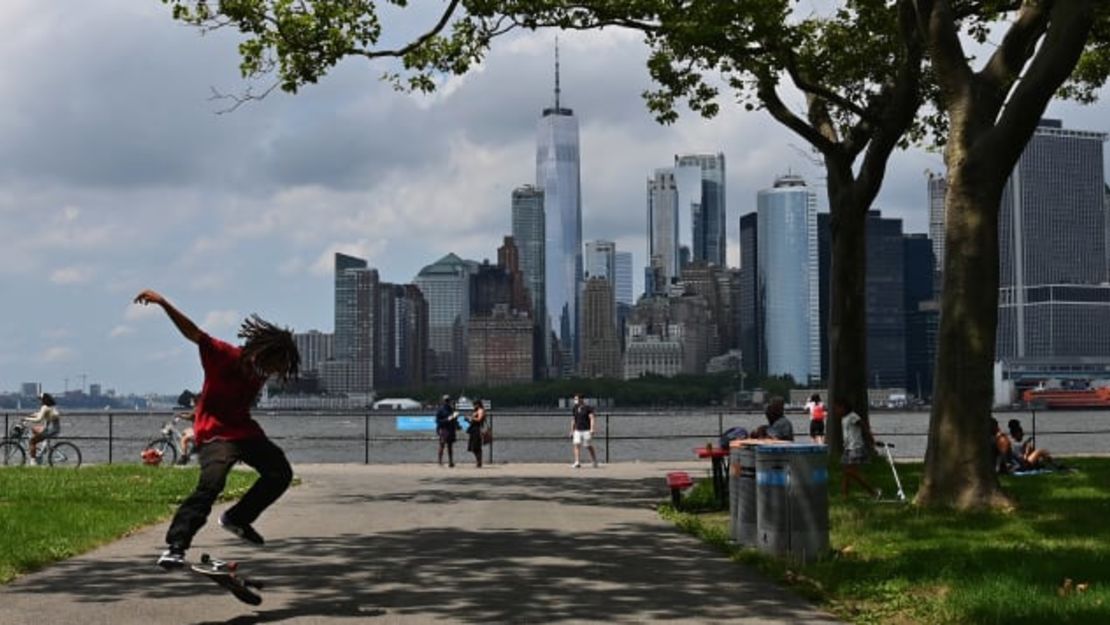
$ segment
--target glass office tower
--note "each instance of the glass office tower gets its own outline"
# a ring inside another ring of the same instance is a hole
[[[776,180],[773,188],[760,191],[757,198],[758,232],[758,269],[757,288],[760,294],[762,323],[767,373],[773,375],[791,375],[797,383],[807,383],[820,378],[820,354],[817,225],[816,195],[799,176],[787,175]]]
[[[546,304],[550,326],[559,340],[565,369],[571,369],[577,361],[578,307],[579,286],[582,280],[582,229],[578,122],[572,109],[560,107],[558,54],[556,49],[555,102],[553,107],[545,108],[537,125],[536,184],[544,193],[546,260]]]

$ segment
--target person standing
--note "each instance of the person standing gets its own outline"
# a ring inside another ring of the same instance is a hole
[[[878,500],[881,496],[881,491],[870,484],[860,472],[860,467],[869,462],[871,450],[874,446],[874,439],[868,423],[854,411],[848,400],[839,399],[834,403],[842,425],[844,449],[842,461],[841,494],[846,497],[848,493],[850,482],[854,482],[872,494]]]
[[[482,459],[482,431],[486,424],[486,411],[481,400],[476,400],[469,420],[469,424],[467,428],[468,440],[468,451],[474,454],[477,468],[481,468],[483,464]]]
[[[22,419],[24,423],[31,423],[31,435],[29,441],[29,448],[32,464],[43,464],[38,456],[37,449],[38,444],[44,440],[58,436],[60,432],[60,414],[56,408],[56,402],[50,393],[42,393],[40,397],[41,407],[37,412]]]
[[[451,397],[445,394],[442,398],[442,403],[436,414],[436,430],[439,443],[437,457],[439,466],[443,466],[443,455],[445,448],[448,455],[448,467],[454,467],[453,454],[453,445],[456,440],[457,421],[458,415],[454,409]]]
[[[195,535],[205,523],[213,505],[225,486],[227,475],[236,463],[242,462],[257,470],[260,476],[243,497],[220,516],[219,523],[222,528],[253,544],[264,545],[264,538],[251,526],[257,518],[285,492],[293,477],[292,469],[282,450],[269,439],[250,413],[250,409],[267,378],[274,375],[282,381],[297,375],[300,359],[291,330],[273,325],[254,314],[244,320],[237,335],[245,344],[237,347],[210,336],[160,294],[152,290],[144,290],[135,297],[134,303],[161,306],[174,325],[187,340],[197,345],[204,374],[203,386],[195,407],[194,430],[200,465],[199,480],[194,492],[178,507],[166,535],[167,548],[156,563],[167,570],[185,566],[185,553]]]
[[[597,455],[592,440],[596,422],[596,417],[594,408],[585,403],[580,394],[575,394],[574,399],[574,404],[572,412],[572,441],[574,462],[571,467],[576,468],[581,467],[580,458],[581,447],[585,445],[589,451],[594,468],[598,467]]]
[[[824,444],[825,436],[825,430],[826,408],[819,394],[815,393],[811,396],[805,407],[810,416],[809,429],[809,434],[812,441],[817,444]]]

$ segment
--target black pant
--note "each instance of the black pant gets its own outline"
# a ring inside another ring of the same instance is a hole
[[[227,475],[236,462],[241,461],[258,471],[260,476],[244,496],[225,513],[229,521],[239,525],[250,524],[288,488],[293,476],[292,469],[282,450],[267,438],[237,441],[212,440],[199,447],[200,476],[196,489],[178,508],[166,536],[167,544],[187,549],[195,535],[205,523],[213,505],[224,488]]]

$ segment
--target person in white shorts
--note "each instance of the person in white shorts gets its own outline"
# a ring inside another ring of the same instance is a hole
[[[581,446],[584,445],[588,448],[594,467],[598,466],[596,452],[592,441],[592,437],[595,427],[595,410],[583,401],[580,394],[575,394],[572,416],[572,440],[574,461],[571,467],[580,468],[580,454]]]

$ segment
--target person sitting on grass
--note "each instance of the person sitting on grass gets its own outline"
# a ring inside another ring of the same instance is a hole
[[[870,456],[875,444],[868,422],[854,411],[849,401],[845,399],[837,399],[834,406],[841,420],[844,449],[841,462],[842,466],[841,489],[842,496],[847,497],[849,490],[850,482],[854,482],[871,494],[877,499],[881,498],[881,491],[870,484],[860,472],[860,467],[869,462]]]
[[[1018,419],[1012,419],[1008,421],[1010,453],[1014,460],[1015,464],[1019,466],[1021,470],[1033,470],[1048,467],[1057,467],[1051,455],[1045,450],[1036,448],[1033,438],[1025,439],[1023,429]]]

